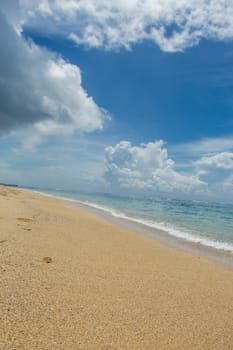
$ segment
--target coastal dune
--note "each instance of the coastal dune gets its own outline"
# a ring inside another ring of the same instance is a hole
[[[105,349],[217,349],[222,350],[233,349],[233,270],[203,257],[169,247],[151,238],[131,232],[96,215],[71,206],[64,201],[23,190],[0,186],[0,350]]]

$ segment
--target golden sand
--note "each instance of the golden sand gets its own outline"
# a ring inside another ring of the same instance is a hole
[[[205,258],[170,248],[154,240],[125,230],[93,214],[71,207],[59,200],[21,190],[0,187],[0,350],[27,350],[38,349],[42,350],[103,349],[174,349],[217,349],[222,350],[233,349],[233,271]]]

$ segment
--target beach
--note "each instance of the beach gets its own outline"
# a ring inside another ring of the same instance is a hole
[[[0,350],[53,349],[198,349],[233,349],[233,270],[206,257],[170,247],[152,238],[141,235],[109,221],[95,214],[70,205],[64,201],[23,190],[0,186]]]

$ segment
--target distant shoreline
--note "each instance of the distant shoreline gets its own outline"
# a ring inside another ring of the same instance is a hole
[[[0,187],[1,186],[11,187],[20,188],[17,184],[12,184],[4,183],[0,183]]]

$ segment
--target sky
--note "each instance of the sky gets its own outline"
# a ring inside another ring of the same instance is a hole
[[[125,1],[97,0],[9,0],[0,3],[0,126],[0,182],[16,183],[22,186],[35,186],[72,190],[159,195],[233,202],[233,0],[129,0]]]

